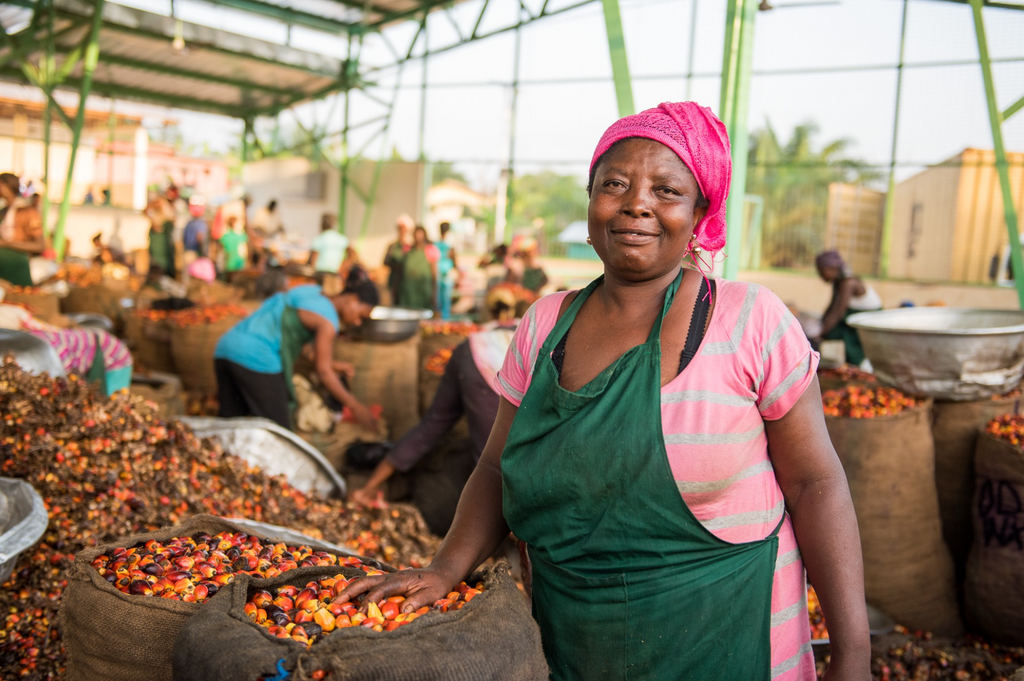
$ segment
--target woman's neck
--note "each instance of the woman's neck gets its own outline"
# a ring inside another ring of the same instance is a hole
[[[629,281],[610,276],[606,271],[604,283],[595,293],[599,295],[602,303],[610,309],[625,314],[633,315],[649,313],[650,309],[660,309],[665,292],[679,274],[680,268],[676,268],[660,277],[640,282]]]

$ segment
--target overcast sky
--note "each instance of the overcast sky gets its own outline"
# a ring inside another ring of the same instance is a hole
[[[813,121],[821,127],[819,143],[842,137],[854,140],[853,154],[880,166],[888,165],[893,132],[901,0],[825,0],[817,6],[784,7],[812,0],[774,0],[777,9],[758,13],[749,122],[752,130],[769,122],[783,136],[800,122]],[[582,175],[599,135],[616,116],[614,89],[600,2],[522,28],[515,154],[520,172],[547,167]],[[911,0],[909,8],[898,152],[903,177],[918,170],[912,165],[938,162],[969,146],[991,148],[983,85],[977,64],[920,67],[925,63],[969,61],[978,58],[969,6],[933,0]],[[515,37],[511,32],[429,58],[425,151],[432,160],[455,160],[476,184],[488,185],[509,156],[511,87]],[[620,0],[637,108],[686,97],[693,0]],[[1004,61],[994,66],[1000,108],[1005,108],[1024,94],[1024,11],[990,9],[985,12],[992,58]],[[717,110],[725,13],[724,0],[698,0],[692,98]],[[418,155],[422,64],[418,60],[404,69],[388,145],[410,160]],[[182,19],[282,42],[287,38],[283,26],[193,0],[177,0]],[[188,142],[223,150],[236,138],[242,124],[227,118],[146,107],[145,111],[182,120]],[[345,43],[339,37],[295,29],[292,34],[293,45],[340,55]],[[493,0],[481,28],[483,32],[514,20],[517,1]],[[455,39],[449,19],[436,12],[430,19],[429,44],[440,45]],[[1003,125],[1007,148],[1024,152],[1024,115],[1024,111]],[[471,0],[454,8],[453,18],[467,33],[483,0]],[[376,116],[381,108],[357,94],[353,96],[353,121]],[[384,63],[388,55],[377,37],[370,37],[364,49],[364,63]],[[330,102],[300,106],[298,113],[307,123],[330,112]],[[415,27],[407,24],[387,30],[397,48],[408,44]],[[170,0],[123,0],[123,4],[167,13]],[[395,75],[383,74],[375,94],[390,99]],[[572,0],[550,0],[549,9],[571,4]],[[126,102],[117,105],[127,112],[143,110]],[[776,73],[811,68],[816,73]]]

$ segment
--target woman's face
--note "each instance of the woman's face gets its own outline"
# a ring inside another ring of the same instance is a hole
[[[667,275],[680,265],[694,228],[706,213],[706,208],[696,206],[700,191],[693,174],[673,151],[659,142],[642,138],[630,138],[619,143],[602,158],[596,170],[588,211],[589,236],[608,273],[630,281],[645,281]]]
[[[422,228],[417,228],[414,232],[414,241],[417,246],[421,246],[425,244],[427,240],[426,230]]]
[[[341,321],[348,327],[357,327],[362,325],[363,321],[369,317],[372,311],[373,306],[363,302],[358,296],[349,294],[344,294],[339,297],[340,302],[336,308],[339,314]]]

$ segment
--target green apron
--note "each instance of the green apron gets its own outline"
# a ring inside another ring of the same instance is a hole
[[[281,350],[282,368],[289,396],[289,412],[290,418],[297,405],[297,401],[294,388],[293,377],[295,362],[301,354],[303,346],[315,338],[315,332],[303,325],[294,307],[286,306],[282,314],[281,327]]]
[[[29,287],[34,286],[31,274],[29,257],[26,253],[12,249],[0,248],[0,278],[5,280],[16,286]]]
[[[862,312],[864,310],[848,310],[833,329],[822,335],[823,340],[840,340],[844,342],[845,358],[846,363],[858,367],[866,357],[857,330],[849,325],[846,320],[852,315]]]
[[[767,681],[770,676],[770,608],[779,525],[768,539],[742,544],[728,544],[704,528],[682,500],[668,462],[661,421],[661,327],[681,280],[681,273],[667,291],[662,311],[645,344],[632,348],[576,393],[562,388],[550,353],[569,329],[585,300],[603,282],[603,276],[582,291],[548,336],[540,350],[530,386],[518,410],[502,456],[503,510],[512,532],[528,544],[533,568],[533,606],[553,680],[640,679]]]
[[[403,307],[432,309],[434,305],[434,282],[432,268],[424,250],[420,248],[413,248],[406,256],[403,270],[399,303]]]

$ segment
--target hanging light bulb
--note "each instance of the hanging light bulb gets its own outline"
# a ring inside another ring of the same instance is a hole
[[[183,22],[180,20],[175,20],[175,34],[172,43],[172,48],[178,53],[183,54],[187,52],[186,46],[183,35]]]

